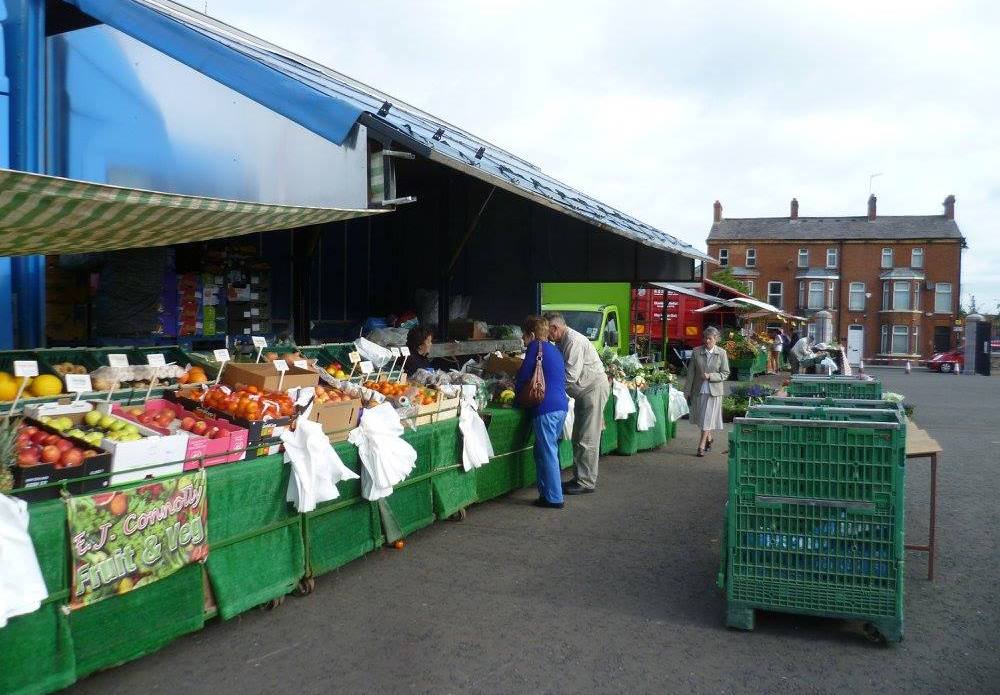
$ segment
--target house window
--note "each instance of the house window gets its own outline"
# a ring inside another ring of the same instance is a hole
[[[756,248],[748,248],[746,251],[746,267],[756,267]]]
[[[828,248],[826,251],[826,268],[836,268],[838,265],[838,250],[835,248]]]
[[[918,332],[918,327],[914,326],[912,329],[912,349],[910,354],[919,354],[921,353],[919,345]]]
[[[801,247],[798,251],[798,268],[809,268],[809,250]]]
[[[891,287],[889,282],[883,282],[882,285],[883,292],[882,303],[882,310],[891,310]]]
[[[755,289],[753,280],[747,280],[743,283],[746,285],[749,295],[753,296]]]
[[[865,283],[861,282],[851,282],[849,286],[849,309],[852,311],[865,311]]]
[[[827,308],[834,309],[836,308],[835,282],[831,280],[828,284]]]
[[[924,268],[924,252],[923,248],[913,248],[911,254],[911,268]]]
[[[811,342],[815,342],[817,339],[817,327],[815,323],[808,323],[807,326],[807,334]]]
[[[768,303],[780,309],[783,308],[783,284],[779,281],[770,281],[768,284]]]
[[[824,287],[824,281],[810,281],[808,285],[808,298],[807,309],[823,309]]]
[[[934,309],[935,313],[952,313],[952,284],[939,282],[935,286],[935,292]]]
[[[881,252],[881,268],[886,269],[893,267],[893,248],[883,248]]]
[[[911,309],[910,294],[910,282],[906,281],[897,281],[893,283],[893,302],[892,309],[896,311],[908,311]]]
[[[889,332],[888,334],[889,327],[886,325],[881,325],[881,334],[880,353],[885,354],[889,353]]]
[[[904,325],[894,325],[892,328],[891,354],[896,354],[901,355],[908,354],[910,336],[908,327]]]
[[[729,249],[720,249],[718,254],[719,256],[719,262],[721,267],[727,267],[729,264]]]

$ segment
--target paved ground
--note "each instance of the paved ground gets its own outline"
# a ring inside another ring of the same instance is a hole
[[[534,509],[530,490],[472,509],[465,523],[440,523],[411,537],[405,551],[382,551],[318,580],[313,596],[290,599],[273,612],[254,611],[224,624],[217,622],[145,659],[91,677],[75,687],[81,693],[175,691],[179,685],[187,693],[515,692],[912,693],[1000,693],[1000,559],[996,530],[1000,524],[1000,379],[882,370],[887,389],[907,393],[916,408],[915,420],[944,446],[939,489],[938,581],[927,583],[924,555],[908,555],[905,641],[889,648],[866,643],[856,626],[837,621],[770,614],[760,615],[753,634],[723,628],[724,601],[714,586],[727,475],[722,448],[706,459],[696,459],[690,426],[682,422],[682,437],[661,451],[633,457],[604,459],[599,494],[572,499],[563,512]],[[917,461],[907,477],[908,538],[922,540],[926,531],[927,465]]]

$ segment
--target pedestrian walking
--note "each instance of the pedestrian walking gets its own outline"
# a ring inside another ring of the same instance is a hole
[[[709,326],[703,331],[703,344],[693,350],[691,359],[688,364],[685,393],[690,403],[690,418],[692,423],[700,428],[701,434],[696,456],[702,457],[705,451],[710,450],[713,443],[712,432],[724,430],[721,404],[724,393],[724,384],[730,373],[728,354],[717,343],[720,333],[715,327]]]
[[[565,494],[576,494],[593,493],[597,485],[601,434],[603,427],[603,413],[610,394],[610,386],[602,363],[593,344],[587,337],[567,326],[564,318],[559,312],[548,312],[544,317],[549,323],[549,338],[558,345],[565,361],[566,391],[575,400],[572,441],[573,445],[574,478],[562,486]]]
[[[561,485],[558,447],[568,409],[568,398],[566,390],[564,360],[559,350],[548,341],[548,323],[542,316],[528,316],[522,324],[522,336],[526,350],[524,361],[516,376],[515,383],[515,392],[519,394],[530,382],[540,356],[544,379],[544,399],[539,403],[529,408],[535,439],[534,451],[539,497],[534,503],[538,507],[561,509],[565,505]]]

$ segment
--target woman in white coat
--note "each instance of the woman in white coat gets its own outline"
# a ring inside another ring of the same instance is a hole
[[[712,432],[724,429],[722,417],[722,400],[724,393],[724,384],[730,372],[727,352],[716,344],[720,335],[718,329],[710,326],[703,331],[703,345],[694,350],[688,365],[685,393],[690,403],[690,421],[701,429],[701,436],[696,456],[702,457],[705,451],[710,450],[713,442]]]

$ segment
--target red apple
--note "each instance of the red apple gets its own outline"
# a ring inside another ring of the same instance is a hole
[[[168,408],[165,408],[157,413],[157,419],[163,419],[168,422],[172,422],[176,416],[174,412]]]
[[[43,444],[44,442],[50,435],[49,433],[42,430],[36,429],[30,436],[30,440],[36,444]]]
[[[72,448],[63,452],[60,461],[61,465],[65,467],[71,467],[80,465],[82,463],[83,455],[79,449],[75,448]]]
[[[131,408],[128,412],[134,417],[138,417],[144,413],[144,409],[139,407],[134,407],[136,408]]]
[[[53,445],[46,445],[41,452],[41,461],[45,463],[53,464],[60,460],[62,453],[59,448]]]
[[[219,436],[220,431],[218,427],[213,426],[208,429],[205,434],[206,438],[215,439]]]
[[[35,434],[39,429],[34,426],[25,426],[20,429],[21,432],[30,436]]]
[[[181,421],[180,428],[190,432],[195,422],[194,418],[190,416],[185,416]]]
[[[156,425],[162,428],[168,428],[174,419],[171,412],[170,417],[166,417],[162,415],[155,417],[155,423]]]
[[[83,458],[90,458],[98,455],[98,452],[96,450],[88,449],[89,450],[84,450],[82,454]]]
[[[42,443],[47,446],[56,445],[62,438],[60,435],[54,434],[47,434]]]
[[[73,448],[75,446],[70,440],[60,438],[55,444],[55,445],[61,452],[65,452]]]
[[[18,434],[16,440],[16,444],[19,448],[31,444],[31,435],[24,432]]]
[[[198,420],[193,424],[191,431],[195,434],[203,437],[208,429],[208,426],[206,422],[202,420]]]
[[[18,455],[17,462],[19,466],[30,466],[37,465],[39,461],[38,453],[34,448],[22,450]]]

